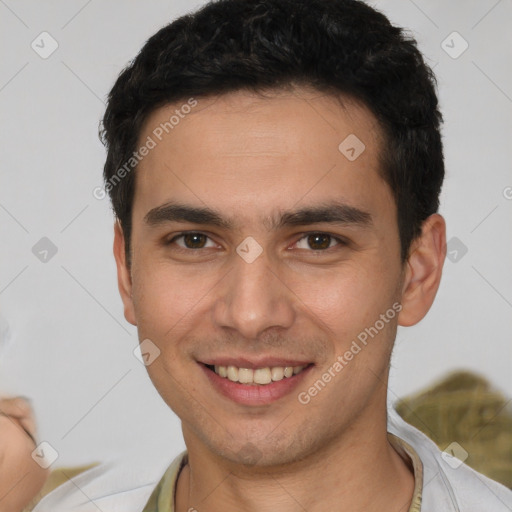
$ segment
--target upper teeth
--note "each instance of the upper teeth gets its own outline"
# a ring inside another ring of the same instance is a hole
[[[215,373],[234,382],[238,382],[246,384],[268,384],[273,381],[279,381],[286,377],[291,377],[292,375],[300,373],[306,366],[269,367],[254,369],[240,368],[233,366],[214,366]]]

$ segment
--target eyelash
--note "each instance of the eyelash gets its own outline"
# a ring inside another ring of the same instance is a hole
[[[329,247],[325,249],[309,249],[308,252],[317,253],[326,252],[338,246],[344,246],[348,245],[347,241],[339,237],[333,235],[329,233],[318,231],[313,231],[311,232],[303,233],[301,237],[294,243],[294,245],[306,238],[312,235],[324,235],[337,242],[337,245],[333,247]],[[185,236],[186,235],[202,235],[206,237],[211,240],[210,236],[202,232],[190,231],[186,231],[178,234],[171,238],[169,241],[165,242],[165,245],[169,245],[173,244],[176,240]],[[196,252],[202,249],[205,249],[205,247],[195,249],[178,246],[179,250],[190,252]]]

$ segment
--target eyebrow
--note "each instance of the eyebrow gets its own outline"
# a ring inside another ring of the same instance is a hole
[[[339,202],[330,202],[323,204],[301,208],[297,210],[284,212],[277,216],[264,218],[264,225],[270,230],[278,230],[286,227],[303,226],[320,223],[324,223],[344,225],[356,225],[362,227],[368,227],[373,224],[371,214],[358,208]],[[186,222],[194,224],[209,225],[229,230],[235,227],[233,220],[224,217],[218,212],[207,207],[196,207],[179,203],[169,202],[152,209],[145,215],[144,222],[152,228],[170,222]]]

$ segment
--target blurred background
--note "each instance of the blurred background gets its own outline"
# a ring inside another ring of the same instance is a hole
[[[39,423],[39,439],[49,442],[59,455],[57,465],[79,464],[129,455],[150,466],[157,460],[159,468],[184,448],[179,422],[159,397],[134,351],[138,343],[136,330],[125,321],[118,292],[112,248],[113,220],[108,199],[97,199],[92,193],[101,184],[105,153],[97,134],[106,96],[121,69],[136,55],[147,38],[169,21],[203,3],[190,1],[52,0],[0,0],[1,67],[0,72],[1,145],[0,232],[0,394],[30,397]],[[512,15],[511,0],[434,0],[388,0],[371,2],[395,23],[409,29],[437,75],[441,105],[445,120],[444,137],[447,174],[443,191],[441,211],[448,223],[448,258],[439,294],[431,312],[418,326],[399,330],[393,358],[389,394],[390,403],[425,388],[454,369],[467,369],[487,379],[509,400],[512,395],[512,170],[512,32],[507,28]]]

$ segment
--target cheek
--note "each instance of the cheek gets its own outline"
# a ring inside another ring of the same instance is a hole
[[[187,334],[194,330],[199,315],[204,316],[202,299],[208,289],[204,280],[194,279],[189,275],[161,262],[153,261],[144,262],[140,258],[138,268],[133,270],[133,298],[139,337],[140,341],[150,339],[159,349],[159,356],[145,368],[155,387],[172,410],[183,415],[186,405],[182,390],[187,389],[187,396],[194,393],[194,382],[189,378],[191,361],[187,352]]]
[[[204,315],[209,291],[213,289],[219,277],[214,273],[200,272],[193,268],[173,266],[164,261],[150,260],[145,261],[141,258],[133,271],[133,300],[140,339],[148,338],[160,341],[162,350],[177,346],[182,335],[192,328],[194,319],[199,315]],[[172,339],[174,343],[161,343]]]
[[[394,277],[386,270],[386,266],[377,262],[372,265],[357,265],[353,263],[348,263],[329,270],[316,271],[312,273],[297,275],[290,279],[289,286],[304,306],[304,311],[315,317],[339,339],[345,339],[350,336],[356,335],[366,327],[373,324],[395,301],[394,282]]]

